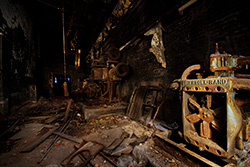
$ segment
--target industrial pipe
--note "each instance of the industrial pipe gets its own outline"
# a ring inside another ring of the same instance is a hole
[[[126,63],[122,62],[116,65],[116,66],[109,70],[109,77],[114,79],[114,78],[118,77],[119,78],[126,77],[128,75],[129,71],[129,67]]]
[[[197,1],[198,0],[191,0],[185,4],[178,9],[178,10],[181,15],[183,14],[183,10],[185,9]]]

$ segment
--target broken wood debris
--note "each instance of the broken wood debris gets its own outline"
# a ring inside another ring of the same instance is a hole
[[[49,131],[37,139],[32,143],[28,143],[22,147],[24,148],[19,152],[28,152],[32,151],[32,150],[46,139],[55,131],[59,128],[57,127],[53,127],[55,128],[49,129]]]
[[[58,140],[59,136],[60,135],[56,135],[54,139],[49,146],[46,151],[44,155],[38,162],[38,164],[42,162],[45,157],[46,157],[49,152],[53,147],[55,142]],[[59,132],[65,132],[65,131],[69,125],[69,124],[71,120],[72,119],[69,119],[60,130]]]
[[[34,119],[32,120],[37,119],[47,119],[53,117],[51,116],[36,116],[34,117],[30,117],[27,119]]]
[[[71,165],[78,166],[82,165],[89,166],[119,166],[118,159],[123,156],[129,155],[131,158],[129,162],[125,161],[123,163],[127,167],[128,163],[131,166],[136,166],[140,163],[137,157],[132,156],[134,148],[141,143],[145,143],[150,137],[153,129],[148,128],[126,116],[122,113],[108,113],[104,115],[99,115],[96,117],[88,120],[84,119],[84,114],[81,109],[84,105],[69,99],[63,101],[63,107],[57,108],[52,107],[52,108],[44,112],[49,115],[42,114],[40,110],[44,107],[35,107],[37,110],[29,110],[30,114],[27,114],[31,117],[38,117],[35,120],[25,119],[26,122],[34,121],[31,124],[36,124],[40,123],[44,128],[44,133],[39,135],[35,135],[36,139],[39,139],[41,142],[35,146],[32,146],[33,149],[28,149],[21,155],[24,156],[30,151],[31,154],[36,151],[40,152],[39,148],[43,147],[41,160],[35,160],[42,165],[47,165],[55,154],[55,151],[59,151],[59,155],[61,147],[67,147],[68,153],[64,152],[65,155],[58,159],[57,164],[65,166]],[[43,98],[43,104],[50,105],[50,101]],[[68,121],[68,125],[63,123],[65,117],[69,117]],[[116,105],[108,106],[103,105],[101,106],[107,109],[111,108]],[[32,143],[28,143],[25,147],[31,147]],[[46,119],[38,119],[46,116],[50,116]],[[58,124],[66,127],[64,128],[59,128]],[[150,99],[156,102],[156,97]],[[93,106],[93,108],[99,109],[101,107]],[[58,128],[52,132],[51,132],[53,128]],[[80,144],[80,146],[75,145],[73,143]],[[156,96],[156,92],[151,95]],[[46,134],[46,136],[41,138],[40,137]],[[35,106],[33,103],[32,108]],[[46,128],[48,132],[45,132]],[[63,143],[68,143],[67,145]],[[53,146],[57,145],[57,147]]]
[[[103,147],[103,145],[91,142],[88,142],[82,146],[76,151],[69,155],[66,159],[62,161],[61,165],[66,167],[73,158],[74,157],[78,154],[83,151],[89,151],[90,153],[90,157],[85,160],[85,162],[80,166],[85,166]]]
[[[84,162],[88,159],[87,158],[86,159],[83,153],[84,152],[80,152],[78,155],[82,161],[83,162]],[[79,148],[78,147],[74,145],[75,150],[76,152]],[[93,167],[95,166],[91,163],[87,163],[89,164]]]
[[[136,86],[133,91],[126,113],[128,116],[136,121],[140,121],[142,123],[146,125],[152,120],[152,115],[156,109],[158,104],[160,100],[158,99],[160,91],[161,93],[162,91],[162,90],[160,86],[158,86],[150,85],[150,84],[146,86]]]
[[[66,113],[65,111],[64,121],[63,121],[65,124],[68,118],[68,116],[70,109],[73,99],[70,99],[68,103]]]
[[[57,114],[53,116],[52,116],[48,119],[45,120],[45,124],[49,124],[58,119],[64,116],[64,113],[59,113],[61,114]]]
[[[82,139],[68,135],[60,132],[56,132],[56,131],[52,133],[66,139],[76,143],[79,144],[82,142]]]

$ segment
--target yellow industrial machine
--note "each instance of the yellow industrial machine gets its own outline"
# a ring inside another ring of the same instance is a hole
[[[218,51],[218,45],[216,45],[216,52],[210,55],[210,70],[213,74],[204,78],[201,72],[201,67],[199,64],[188,67],[183,73],[180,79],[176,80],[172,83],[171,88],[180,90],[182,105],[182,121],[183,125],[182,132],[182,136],[186,142],[199,148],[200,151],[206,151],[224,159],[231,159],[235,155],[235,151],[237,150],[243,153],[241,158],[247,157],[247,153],[249,152],[249,119],[242,117],[242,113],[235,101],[236,90],[250,90],[250,79],[249,75],[236,75],[244,78],[235,77],[235,70],[242,67],[242,65],[250,64],[250,60],[249,57],[235,56],[225,53],[221,54]],[[183,145],[177,144],[175,142],[175,145],[185,151],[186,150]],[[199,152],[195,154],[191,153],[204,162],[205,160],[199,157]],[[164,139],[164,133],[158,136]],[[190,151],[186,151],[187,152],[191,154]]]
[[[243,124],[242,114],[235,101],[235,89],[242,89],[249,90],[250,86],[250,79],[244,78],[238,78],[234,76],[234,71],[242,65],[250,63],[248,57],[232,56],[229,54],[219,54],[217,45],[216,52],[210,56],[210,71],[215,74],[204,79],[198,72],[197,79],[188,79],[189,72],[200,69],[200,65],[194,65],[186,69],[183,74],[180,81],[180,89],[182,92],[182,108],[183,134],[184,138],[187,142],[199,147],[200,150],[204,150],[212,153],[220,157],[231,158],[234,154],[235,147],[242,150],[244,146],[243,136],[243,132],[246,128]],[[249,136],[245,136],[244,139],[248,140]]]

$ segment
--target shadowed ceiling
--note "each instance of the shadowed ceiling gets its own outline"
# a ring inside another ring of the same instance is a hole
[[[63,29],[62,22],[62,14],[64,10],[64,22],[66,42],[66,49],[68,53],[73,52],[74,47],[77,49],[82,49],[83,53],[87,53],[90,49],[92,44],[94,43],[103,27],[107,19],[111,14],[111,13],[118,1],[119,0],[37,0],[34,4],[35,13],[37,14],[36,20],[36,24],[41,35],[40,36],[42,43],[43,47],[48,53],[48,50],[53,50],[56,48],[61,48],[60,52],[62,52],[62,29]]]

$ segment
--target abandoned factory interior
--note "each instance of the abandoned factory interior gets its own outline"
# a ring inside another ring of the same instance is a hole
[[[0,0],[0,167],[198,167],[250,167],[250,15],[249,1],[239,0],[45,0]]]

